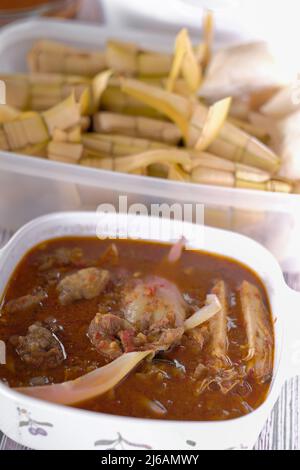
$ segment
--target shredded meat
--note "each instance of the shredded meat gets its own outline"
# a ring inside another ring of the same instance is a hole
[[[13,336],[10,340],[15,347],[17,353],[27,365],[37,368],[54,368],[61,364],[66,357],[65,351],[63,345],[55,335],[39,322],[37,322],[29,327],[28,332],[26,336]]]
[[[41,289],[37,289],[33,294],[29,294],[10,301],[6,304],[4,309],[6,313],[13,314],[22,311],[27,310],[38,307],[42,305],[42,301],[47,298],[47,293]]]
[[[105,288],[110,278],[110,275],[108,271],[92,267],[88,268],[82,269],[73,274],[67,276],[58,283],[57,288],[59,295],[59,300],[62,305],[65,305],[77,300],[86,299],[91,299],[97,297]]]
[[[201,363],[196,369],[193,376],[197,379],[201,379],[197,382],[197,386],[195,390],[196,395],[200,395],[207,390],[209,390],[213,387],[217,388],[223,395],[226,395],[236,387],[239,385],[243,385],[245,380],[247,376],[247,372],[245,367],[241,366],[237,366],[229,368],[223,368],[221,369],[213,367],[205,367],[205,369]]]
[[[257,287],[247,281],[243,281],[240,291],[240,297],[248,344],[248,354],[246,358],[248,371],[251,371],[256,379],[262,382],[269,380],[272,374],[273,358],[273,339],[272,328],[268,317],[268,313],[263,301],[262,297]]]
[[[218,298],[222,307],[220,311],[210,319],[208,324],[210,336],[210,342],[209,347],[213,362],[217,365],[221,366],[228,361],[226,354],[228,345],[227,334],[227,315],[228,309],[227,302],[226,287],[224,281],[218,281],[214,286],[211,293],[217,295]]]

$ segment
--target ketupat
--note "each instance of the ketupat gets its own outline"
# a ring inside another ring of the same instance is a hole
[[[138,137],[159,141],[172,145],[177,145],[181,138],[181,132],[176,125],[170,122],[138,116],[128,116],[121,114],[105,112],[99,112],[93,116],[93,126],[95,132],[104,133],[120,134],[125,136]]]
[[[45,142],[49,139],[49,134],[46,123],[38,113],[34,112],[27,112],[21,114],[14,119],[1,125],[1,129],[3,137],[3,142],[1,138],[2,149],[14,151],[32,145],[39,144]]]
[[[210,60],[214,33],[214,27],[213,16],[211,11],[204,12],[203,21],[203,39],[197,47],[193,47],[187,30],[184,27],[178,34],[175,41],[175,49],[166,87],[167,91],[171,91],[187,95],[187,93],[180,93],[176,88],[175,81],[181,75],[185,81],[191,94],[195,94],[199,89],[202,80],[202,76]]]
[[[83,149],[83,145],[79,143],[61,142],[50,141],[47,148],[48,157],[50,160],[59,161],[65,163],[78,163],[82,155]]]
[[[203,127],[207,119],[208,111],[207,107],[201,103],[141,82],[133,79],[124,79],[122,85],[122,90],[135,98],[148,105],[153,107],[156,111],[163,113],[177,124],[181,131],[185,140],[187,147],[194,147],[201,136],[203,131]],[[221,157],[259,168],[273,173],[278,170],[280,163],[280,159],[274,152],[252,136],[243,131],[229,122],[225,122],[215,140],[209,145],[208,150]]]
[[[56,128],[61,130],[65,130],[71,128],[80,123],[81,114],[80,109],[80,104],[76,100],[73,92],[68,98],[50,109],[41,113],[41,116],[44,120],[47,126],[48,131],[51,136]]]
[[[156,111],[152,108],[144,105],[144,104],[128,95],[125,93],[123,93],[119,85],[114,82],[109,84],[107,88],[104,92],[102,96],[101,107],[102,110],[117,113],[121,113],[127,115],[137,116],[141,116],[153,118],[158,118],[162,119],[162,115]]]
[[[172,57],[170,54],[166,54],[143,50],[135,44],[114,40],[107,41],[106,50],[106,58],[107,66],[118,73],[130,76],[160,77],[164,77],[168,75],[172,61]]]
[[[268,142],[269,136],[269,135],[264,128],[257,126],[256,126],[247,120],[242,119],[230,116],[228,120],[230,122],[235,126],[243,130],[247,133],[255,137],[264,143]]]
[[[205,119],[203,123],[202,131],[198,139],[195,143],[194,147],[198,150],[204,150],[210,146],[217,137],[226,120],[230,107],[231,101],[231,97],[225,98],[217,102],[208,108],[207,114]]]
[[[132,173],[158,163],[162,165],[177,164],[184,165],[186,169],[191,169],[191,156],[185,151],[177,149],[161,148],[146,148],[139,153],[129,154],[124,153],[118,149],[115,153],[112,147],[109,149],[98,149],[83,142],[82,144],[76,144],[68,142],[60,142],[50,141],[48,145],[48,158],[51,160],[60,161],[66,163],[79,163],[86,166],[122,172]]]
[[[123,92],[152,108],[157,112],[164,114],[166,116],[178,126],[184,138],[187,141],[189,137],[189,119],[195,105],[194,101],[187,99],[182,96],[164,90],[158,87],[133,79],[123,79],[121,88]]]
[[[214,36],[214,19],[212,11],[208,10],[204,12],[203,23],[203,29],[204,49],[201,43],[198,49],[198,56],[200,55],[202,59],[203,65],[205,68],[210,61],[212,53],[213,40]]]
[[[38,72],[47,73],[54,73],[76,75],[81,75],[83,71],[85,76],[93,76],[107,68],[105,53],[104,51],[98,51],[86,50],[66,45],[59,42],[44,40],[40,40],[34,44],[27,57],[27,61],[30,72],[34,73]]]
[[[160,115],[152,109],[145,106],[140,102],[123,93],[120,88],[120,80],[117,76],[111,77],[112,71],[106,70],[91,78],[82,76],[78,76],[58,74],[49,74],[41,73],[13,75],[5,74],[0,75],[0,79],[5,82],[7,95],[6,98],[7,104],[22,111],[43,111],[55,105],[74,92],[76,99],[85,93],[87,102],[85,108],[84,114],[91,114],[99,109],[100,100],[103,96],[102,108],[112,111],[138,115],[148,115],[155,117]],[[174,85],[174,91],[185,96],[189,94],[185,81],[182,79],[177,79]],[[167,77],[162,78],[151,78],[142,80],[148,83],[152,84],[165,88]]]
[[[250,112],[247,108],[242,120],[234,120],[231,109],[228,117],[230,98],[216,103],[208,108],[192,96],[198,91],[202,72],[206,70],[211,55],[213,31],[213,16],[209,13],[204,15],[203,40],[197,47],[192,47],[187,31],[183,30],[178,34],[175,55],[146,51],[136,45],[115,41],[108,41],[106,51],[85,51],[49,41],[39,41],[33,49],[29,59],[32,67],[44,71],[49,69],[50,73],[18,76],[12,77],[11,95],[20,108],[43,110],[57,103],[72,90],[78,101],[76,110],[59,104],[57,108],[43,113],[21,113],[13,107],[3,108],[0,120],[0,147],[7,150],[16,150],[21,153],[45,156],[48,152],[49,159],[132,173],[166,177],[177,180],[255,189],[289,192],[298,185],[274,175],[281,161],[275,154],[255,138],[266,139],[265,135],[248,121]],[[139,86],[131,93],[123,87],[124,83],[132,85],[132,80],[115,75],[111,77],[112,72],[117,72],[126,77],[137,77]],[[90,127],[91,115],[99,110],[100,101],[102,110],[93,117],[94,128]],[[186,148],[171,147],[180,143],[183,135]],[[97,67],[102,71],[95,82],[93,78]],[[174,92],[166,95],[165,86]],[[51,74],[56,67],[60,74]],[[149,158],[149,152],[154,152],[154,157]],[[111,114],[107,110],[122,114]],[[145,153],[148,158],[140,159]],[[83,73],[88,76],[76,76]],[[99,134],[88,131],[96,130]]]
[[[187,152],[178,149],[174,150],[166,149],[158,149],[156,150],[150,150],[136,155],[120,157],[114,160],[114,166],[116,171],[123,172],[131,172],[140,168],[144,168],[157,163],[162,164],[178,164],[183,165],[187,168],[190,168],[191,162],[190,156]]]
[[[127,94],[122,91],[122,77],[114,76],[109,81],[107,88],[104,91],[101,100],[101,109],[107,111],[125,114],[125,115],[140,116],[159,119],[165,119],[164,115],[158,112],[150,106],[146,105],[139,100]],[[139,80],[143,83],[145,83],[165,89],[168,77],[163,77],[161,78],[150,78]],[[174,85],[174,91],[180,95],[185,96],[191,95],[183,79],[177,79]]]
[[[92,138],[87,135],[87,141],[83,135],[82,143],[58,142],[51,141],[48,146],[48,158],[52,160],[70,163],[78,163],[84,166],[106,170],[165,177],[178,181],[239,188],[289,193],[293,191],[293,184],[287,179],[273,177],[267,172],[221,158],[206,152],[190,149],[181,149],[166,146],[162,149],[160,143],[148,142],[142,139],[132,139],[121,136],[101,136],[92,134]],[[136,142],[135,146],[129,146],[129,141]]]
[[[168,176],[169,179],[185,182],[193,182],[207,185],[211,185],[249,189],[253,189],[265,191],[282,192],[289,193],[293,191],[293,186],[292,182],[286,179],[274,177],[264,171],[245,165],[226,160],[206,152],[200,152],[190,151],[189,153],[192,158],[190,171],[186,168],[176,165],[170,166]]]
[[[108,170],[126,171],[126,159],[132,155],[140,155],[152,150],[158,150],[158,152],[164,152],[165,149],[170,149],[167,145],[162,143],[144,139],[134,138],[127,136],[111,135],[92,133],[82,134],[81,142],[82,146],[74,147],[77,156],[74,160],[73,148],[66,140],[61,147],[61,142],[51,142],[51,146],[48,147],[49,155],[49,159],[66,162],[73,163],[79,162],[81,165]],[[141,166],[135,163],[135,167],[132,172],[141,169]],[[124,158],[125,170],[123,164],[119,163],[118,158]],[[155,154],[155,162],[158,160],[159,156],[164,154]],[[132,161],[128,159],[127,166],[132,165]],[[172,148],[172,153],[176,152],[177,149]],[[170,156],[169,159],[175,158]]]
[[[178,34],[175,41],[175,48],[173,60],[166,86],[167,91],[174,91],[176,81],[181,74],[183,77],[191,94],[195,94],[198,90],[200,86],[202,74],[202,69],[200,64],[193,49],[187,30],[184,28]]]
[[[31,111],[18,114],[12,119],[2,123],[0,126],[0,150],[22,151],[25,148],[29,148],[33,146],[46,144],[51,138],[57,129],[61,131],[71,131],[81,123],[80,104],[75,100],[74,93],[67,98],[67,99],[43,113],[39,113]]]
[[[56,73],[74,75],[81,75],[83,70],[85,75],[91,77],[108,68],[127,75],[157,77],[168,75],[172,61],[172,55],[158,52],[143,50],[138,45],[116,40],[108,40],[105,50],[98,50],[94,51],[73,47],[59,42],[46,40],[40,40],[35,43],[29,53],[27,60],[30,71],[34,73],[38,72],[43,73]]]
[[[284,192],[289,193],[293,191],[293,186],[289,180],[281,178],[273,177],[267,172],[245,165],[231,161],[226,160],[213,155],[204,153],[199,159],[199,157],[192,160],[193,166],[191,173],[191,181],[205,184],[250,189],[256,189],[264,191]]]
[[[180,150],[158,149],[156,150],[149,150],[135,155],[114,157],[110,158],[97,158],[87,153],[84,154],[80,162],[80,164],[97,168],[106,169],[125,173],[146,174],[145,169],[156,164],[164,165],[168,168],[169,164],[178,164],[188,166],[190,165],[190,157],[187,152]]]
[[[8,122],[13,120],[17,118],[19,116],[20,112],[19,110],[11,106],[2,104],[0,107],[0,123]]]
[[[91,114],[99,108],[101,96],[107,86],[112,72],[107,70],[98,74],[91,79],[86,77],[57,74],[42,74],[38,73],[25,75],[0,75],[0,79],[4,81],[6,85],[7,99],[7,104],[13,107],[23,111],[29,110],[34,111],[44,111],[57,104],[67,97],[73,92],[76,99],[84,98],[84,102],[83,115]]]
[[[136,154],[149,150],[169,148],[168,144],[140,138],[116,135],[93,133],[87,133],[82,135],[82,142],[85,148],[91,150],[110,156],[120,156]]]

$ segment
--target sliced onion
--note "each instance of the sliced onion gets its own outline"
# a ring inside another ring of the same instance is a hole
[[[219,300],[217,296],[213,294],[209,294],[206,298],[206,305],[197,311],[190,317],[184,322],[184,326],[185,330],[188,330],[194,328],[207,321],[221,310],[221,305]]]
[[[153,354],[153,351],[142,351],[126,353],[110,363],[87,374],[74,380],[58,384],[35,387],[27,387],[17,388],[16,391],[35,398],[44,400],[59,404],[72,405],[89,400],[105,393],[114,387],[149,354]]]
[[[182,235],[182,238],[172,246],[169,252],[168,257],[168,262],[173,263],[177,262],[179,260],[184,249],[186,244],[186,240]]]

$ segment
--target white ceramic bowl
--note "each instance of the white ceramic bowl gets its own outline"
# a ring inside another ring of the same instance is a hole
[[[273,256],[264,248],[252,240],[232,232],[202,226],[198,241],[188,241],[188,247],[228,256],[245,264],[254,270],[263,281],[267,289],[275,322],[275,362],[273,379],[267,399],[258,409],[246,416],[228,421],[208,422],[166,421],[121,417],[85,411],[52,404],[24,396],[0,384],[0,429],[11,438],[26,446],[36,449],[104,449],[110,448],[174,450],[252,448],[279,394],[284,381],[300,372],[300,295],[288,288],[284,281],[279,265]],[[17,264],[30,248],[41,242],[55,237],[96,235],[96,229],[106,235],[113,235],[116,225],[124,227],[129,221],[137,237],[148,240],[145,230],[150,220],[146,216],[108,215],[102,227],[97,224],[104,218],[102,214],[89,212],[75,212],[73,213],[58,213],[36,219],[19,230],[0,253],[1,270],[0,275],[0,294],[2,295],[13,271]],[[160,225],[159,241],[174,241],[169,239],[169,225]],[[175,221],[171,221],[171,225],[186,234],[188,230],[193,228],[191,224],[180,225]],[[151,222],[155,225],[164,224],[161,219],[151,218]]]

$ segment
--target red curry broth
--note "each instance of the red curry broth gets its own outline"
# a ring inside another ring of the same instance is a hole
[[[240,364],[246,355],[245,346],[247,342],[238,293],[242,281],[246,280],[258,287],[268,312],[268,321],[273,333],[269,303],[264,286],[255,273],[241,264],[229,259],[203,252],[185,251],[175,266],[162,263],[170,248],[168,245],[138,241],[120,240],[114,241],[119,253],[118,261],[113,258],[101,260],[101,256],[112,242],[89,238],[70,237],[52,240],[32,249],[19,264],[10,281],[2,303],[4,307],[7,302],[27,294],[37,287],[45,288],[49,296],[43,301],[42,307],[8,315],[3,309],[0,318],[0,338],[7,343],[7,365],[0,365],[0,378],[12,387],[29,386],[36,377],[47,377],[47,383],[58,383],[74,379],[110,361],[95,350],[87,335],[88,327],[98,310],[98,304],[109,304],[118,293],[118,287],[112,293],[107,290],[92,300],[80,300],[64,306],[58,303],[55,277],[74,271],[74,267],[66,266],[55,269],[56,273],[49,275],[50,270],[38,271],[42,256],[52,254],[59,248],[81,248],[87,265],[94,266],[98,264],[111,271],[126,269],[133,277],[153,274],[162,276],[175,283],[185,298],[203,304],[215,281],[221,279],[226,282],[228,297],[228,354],[233,364]],[[180,344],[168,352],[158,354],[151,364],[144,362],[114,389],[102,396],[80,405],[80,408],[119,415],[151,418],[197,420],[214,420],[234,418],[249,413],[263,402],[268,392],[270,380],[260,383],[251,376],[224,396],[215,383],[201,394],[197,393],[197,382],[193,377],[193,372],[199,363],[210,360],[207,347],[201,349],[185,334]],[[53,316],[61,329],[57,334],[65,349],[67,356],[65,362],[53,369],[37,370],[24,363],[16,353],[9,339],[15,335],[26,335],[28,327],[37,321],[42,321]]]

